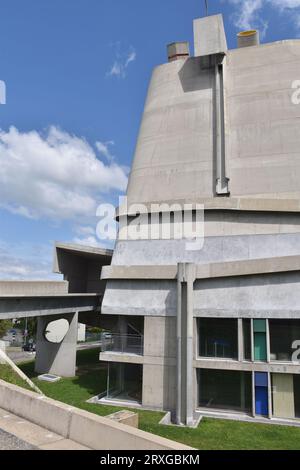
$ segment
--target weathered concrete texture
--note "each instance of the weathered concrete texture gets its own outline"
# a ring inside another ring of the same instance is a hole
[[[54,256],[54,264],[53,268],[54,272],[63,274],[65,280],[67,280],[69,284],[69,293],[103,293],[105,287],[105,283],[99,282],[102,266],[110,264],[113,251],[105,249],[81,246],[81,245],[57,243],[55,247]]]
[[[190,56],[189,46],[189,42],[174,42],[176,43],[172,43],[167,46],[168,58],[169,62],[171,62],[179,59],[186,58]]]
[[[53,281],[0,281],[0,297],[5,296],[18,297],[27,296],[25,297],[33,296],[60,295],[68,293],[68,282],[60,281],[59,282]]]
[[[225,53],[227,50],[227,41],[224,28],[223,19],[222,15],[214,15],[206,17],[197,19],[194,20],[194,34],[195,56],[204,56],[221,53]]]
[[[0,298],[0,319],[11,319],[29,317],[37,317],[54,315],[64,315],[74,311],[89,312],[93,312],[99,309],[102,298],[95,294],[65,294],[65,295],[22,297],[7,296]]]
[[[260,46],[233,50],[229,51],[227,56],[226,79],[225,83],[227,116],[227,168],[232,196],[251,195],[258,197],[281,197],[299,199],[299,189],[300,165],[299,161],[300,133],[300,107],[292,103],[292,83],[299,76],[300,62],[300,41],[295,40],[266,44]]]
[[[282,273],[258,275],[254,276],[231,277],[216,279],[202,279],[195,282],[194,299],[194,316],[209,316],[246,317],[277,318],[300,318],[300,276],[299,272]],[[176,292],[176,281],[113,281],[109,282],[104,304],[102,308],[102,313],[113,314],[126,314],[152,316],[176,316],[177,301]]]
[[[122,410],[107,416],[107,418],[117,422],[123,424],[134,427],[134,428],[138,428],[139,417],[138,413],[129,411],[127,410]]]
[[[300,107],[292,103],[292,84],[298,75],[300,64],[300,41],[295,40],[227,51],[224,69],[226,156],[226,175],[230,180],[230,191],[232,197],[280,198],[299,199],[299,189],[300,165],[297,158],[300,141],[299,125]],[[213,197],[215,185],[214,104],[215,92],[213,63],[206,57],[196,57],[185,60],[180,60],[157,67],[152,76],[128,187],[129,202],[173,201],[183,198],[192,201],[200,197]],[[205,25],[209,20],[196,20],[196,29],[199,21],[204,23],[199,30],[206,38]],[[206,51],[200,50],[199,54],[217,52],[200,41]],[[223,42],[217,34],[213,42]],[[199,44],[196,38],[196,53]]]
[[[58,344],[48,342],[45,337],[45,331],[48,323],[55,320],[55,316],[47,317],[42,317],[38,319],[38,327],[37,334],[35,371],[40,374],[48,373],[64,377],[71,377],[75,376],[76,362],[76,352],[78,329],[78,313],[74,314],[70,314],[56,318],[59,319],[64,318],[68,320],[70,328],[62,342]]]
[[[282,363],[278,362],[278,361],[270,363],[258,362],[242,362],[235,360],[226,359],[225,361],[221,359],[215,358],[212,359],[198,358],[193,361],[193,366],[198,369],[228,370],[236,371],[253,372],[263,372],[283,374],[289,373],[290,374],[300,374],[300,366],[296,364],[284,362]]]
[[[150,85],[128,187],[127,194],[130,202],[142,202],[163,201],[190,197],[195,198],[200,193],[209,197],[213,195],[212,184],[213,160],[212,162],[213,146],[212,126],[213,118],[213,84],[214,77],[212,69],[207,68],[207,60],[200,58],[191,58],[177,61],[157,67],[154,71]]]
[[[276,318],[300,318],[300,272],[294,273],[261,275],[238,278],[232,278],[196,281],[194,293],[195,299],[195,315],[214,316],[245,317]]]
[[[240,260],[195,265],[195,279],[201,279],[226,278],[236,276],[240,277],[259,274],[282,273],[294,272],[300,270],[300,255],[295,256],[276,257],[256,259]],[[117,280],[173,280],[177,278],[177,270],[175,266],[166,265],[168,266],[110,266],[105,268],[103,273],[104,279]]]
[[[176,343],[175,339],[176,333],[176,322],[175,318],[153,317],[145,317],[144,330],[144,356],[143,379],[143,406],[153,409],[166,410],[175,408],[176,404]]]
[[[174,340],[176,333],[176,322],[174,318],[164,318],[146,317],[145,322],[144,351],[143,386],[143,406],[161,410],[174,409],[176,405],[176,368],[174,363],[176,356],[176,343]]]
[[[298,231],[298,225],[282,225],[280,229],[275,223],[268,228],[266,223],[265,228],[257,224],[249,222],[247,231],[254,232],[274,231],[270,234],[266,233],[257,234],[253,233],[249,235],[245,234],[247,228],[246,223],[240,227],[241,235],[230,235],[230,230],[239,232],[239,224],[238,221],[230,226],[224,223],[224,236],[205,236],[202,250],[191,251],[187,250],[187,245],[185,240],[119,241],[117,243],[112,266],[149,266],[154,265],[158,266],[169,265],[175,266],[179,262],[192,262],[196,264],[203,264],[211,262],[216,262],[240,260],[265,258],[270,257],[294,256],[300,254],[300,233],[278,233],[280,230],[288,232],[290,230]],[[217,222],[207,226],[207,230],[215,233]],[[220,230],[223,226],[220,222]]]
[[[176,290],[176,281],[109,281],[107,287],[101,311],[104,314],[120,315],[124,314],[133,315],[141,315],[160,316],[171,315],[176,316],[177,303]]]
[[[170,440],[162,438],[126,425],[114,422],[109,419],[87,412],[36,394],[7,383],[0,380],[0,407],[9,412],[21,417],[29,420],[33,423],[48,429],[50,431],[68,439],[95,450],[192,450],[191,448]]]
[[[8,432],[11,439],[7,438],[6,443],[7,447],[5,447],[8,451],[10,444],[12,449],[29,450],[35,449],[44,450],[89,450],[89,449],[71,440],[65,438],[56,433],[52,432],[25,419],[8,412],[6,410],[0,409],[0,428]],[[1,447],[1,430],[0,432],[0,449]]]

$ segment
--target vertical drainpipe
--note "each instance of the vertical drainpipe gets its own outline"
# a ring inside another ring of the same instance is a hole
[[[224,87],[224,55],[216,55],[214,68],[215,72],[215,141],[216,163],[216,196],[230,196],[229,187],[229,180],[226,176],[225,149],[225,110]]]
[[[196,277],[196,268],[194,264],[184,263],[178,264],[177,285],[177,393],[176,422],[178,425],[183,424],[189,426],[194,425],[194,386],[193,365],[194,353],[193,330],[193,306],[194,284]]]
[[[177,381],[176,379],[177,385],[176,410],[176,424],[180,425],[182,420],[181,417],[181,390],[182,388],[181,381],[182,363],[181,365],[182,351],[182,291],[183,265],[179,263],[178,267],[177,280]]]

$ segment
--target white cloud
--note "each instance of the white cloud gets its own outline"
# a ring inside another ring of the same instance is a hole
[[[31,246],[26,244],[18,243],[19,244],[7,243],[1,240],[0,241],[0,279],[13,280],[24,280],[53,279],[60,280],[61,276],[56,275],[52,273],[52,254],[53,248],[50,244],[46,245]]]
[[[97,141],[95,144],[96,147],[100,154],[105,157],[107,161],[111,162],[113,161],[115,157],[114,156],[111,152],[109,147],[114,145],[114,142],[112,141],[107,142],[103,143],[104,142]]]
[[[265,35],[269,25],[267,20],[262,17],[261,10],[266,6],[276,9],[282,14],[288,14],[296,27],[296,28],[300,28],[299,22],[300,8],[300,0],[229,0],[229,2],[235,6],[236,10],[234,14],[234,24],[241,29],[249,29],[256,28],[260,29],[262,37]]]
[[[52,126],[44,136],[36,131],[23,133],[12,127],[6,132],[0,130],[0,207],[4,208],[13,213],[32,218],[39,218],[44,217],[56,220],[71,219],[94,216],[98,205],[103,200],[103,195],[115,191],[122,192],[126,189],[127,181],[127,170],[110,160],[108,164],[103,163],[97,156],[96,150],[84,140]],[[110,158],[107,145],[97,141],[96,147],[99,153]]]
[[[117,43],[114,45],[115,49],[115,58],[112,66],[107,74],[108,77],[126,78],[127,74],[127,70],[130,64],[136,60],[137,56],[135,49],[131,46],[126,52],[122,52],[120,47],[120,43]]]

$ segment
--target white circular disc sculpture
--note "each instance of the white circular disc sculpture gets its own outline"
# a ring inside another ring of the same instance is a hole
[[[46,340],[51,343],[53,343],[58,344],[62,342],[68,332],[70,327],[69,322],[65,319],[61,319],[59,320],[53,321],[49,323],[46,327],[44,335]]]

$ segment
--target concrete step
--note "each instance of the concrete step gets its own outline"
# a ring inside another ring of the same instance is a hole
[[[0,429],[35,447],[42,450],[90,450],[90,449],[74,441],[65,438],[48,430],[10,413],[0,408]]]

